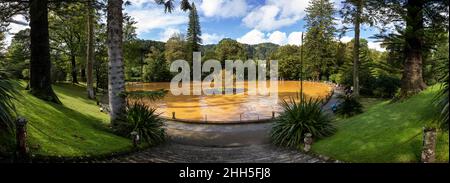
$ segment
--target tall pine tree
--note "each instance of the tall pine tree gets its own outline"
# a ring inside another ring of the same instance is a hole
[[[307,14],[305,18],[307,31],[305,39],[305,50],[307,63],[309,68],[307,68],[312,74],[313,79],[320,80],[324,75],[327,79],[329,77],[329,73],[327,72],[327,68],[332,65],[334,58],[333,45],[333,41],[336,30],[333,16],[335,12],[332,3],[328,0],[312,0],[306,10]]]
[[[399,98],[407,98],[425,89],[426,85],[423,78],[423,63],[425,55],[434,48],[440,34],[448,32],[448,15],[449,1],[435,0],[398,0],[394,1],[388,0],[379,0],[371,2],[372,6],[379,10],[377,20],[384,25],[394,24],[395,28],[390,34],[377,36],[384,39],[384,44],[400,44],[403,46],[402,53],[404,55],[403,62],[403,71],[400,95]],[[398,42],[394,42],[391,40],[398,40]]]
[[[194,3],[192,3],[189,16],[189,21],[187,35],[187,41],[188,61],[191,62],[192,60],[192,53],[200,51],[201,47],[202,40],[201,37],[201,31],[198,13],[197,12],[196,7]]]

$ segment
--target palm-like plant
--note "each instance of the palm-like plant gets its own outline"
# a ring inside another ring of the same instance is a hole
[[[155,145],[160,143],[164,141],[166,136],[165,130],[163,127],[164,123],[164,119],[159,118],[159,114],[157,114],[155,108],[150,108],[141,102],[133,102],[132,104],[128,104],[126,108],[126,114],[123,119],[117,122],[117,128],[119,133],[123,135],[129,135],[133,132],[137,132],[140,138],[150,145]]]
[[[357,114],[359,114],[363,112],[363,107],[362,105],[355,96],[351,95],[339,95],[338,98],[342,102],[338,105],[336,113],[343,116],[348,117],[353,116]]]
[[[14,128],[13,129],[14,125],[13,119],[14,121],[15,108],[13,103],[14,95],[16,92],[15,88],[13,85],[12,81],[8,79],[5,73],[0,72],[0,130],[7,130],[11,132]]]
[[[290,147],[298,147],[302,144],[305,133],[311,133],[314,137],[321,138],[325,137],[330,136],[336,132],[336,127],[332,124],[332,120],[326,113],[322,111],[321,106],[321,100],[311,99],[307,100],[302,98],[300,102],[295,102],[293,98],[288,101],[283,101],[281,105],[284,111],[275,119],[275,122],[271,132],[271,136],[272,140],[275,144]]]
[[[434,101],[438,106],[440,110],[440,113],[437,118],[439,125],[442,129],[448,130],[449,128],[449,72],[448,67],[450,62],[446,61],[443,67],[439,68],[444,74],[441,79],[442,83],[443,81],[442,87],[440,91],[437,95]]]

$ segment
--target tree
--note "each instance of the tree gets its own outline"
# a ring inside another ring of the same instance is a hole
[[[404,59],[402,79],[401,85],[400,98],[405,98],[415,94],[423,90],[426,86],[423,77],[423,60],[425,53],[429,52],[435,45],[432,40],[436,38],[436,34],[448,32],[448,13],[449,1],[432,0],[424,1],[426,0],[403,0],[397,1],[383,0],[374,1],[374,6],[378,9],[381,16],[376,19],[384,25],[394,23],[395,29],[390,35],[378,36],[385,38],[385,42],[394,39],[401,40],[403,46],[402,51],[404,55]],[[386,31],[384,29],[382,33],[383,35]]]
[[[95,26],[94,19],[94,9],[92,0],[88,0],[87,9],[87,39],[86,61],[87,71],[86,69],[87,80],[86,85],[87,83],[87,94],[89,99],[95,99],[95,94],[93,86],[93,75],[94,55],[94,24]]]
[[[229,39],[230,38],[225,38],[220,41],[216,47],[215,52],[218,60],[219,59],[224,65],[225,60],[243,60],[243,61],[247,59],[247,52],[243,44],[240,43],[235,40]]]
[[[54,13],[50,14],[49,20],[49,24],[51,44],[51,49],[58,49],[69,57],[71,67],[70,71],[72,79],[72,84],[78,84],[78,79],[77,74],[78,72],[77,61],[83,54],[82,43],[84,43],[85,35],[84,31],[85,27],[84,14],[79,12],[86,7],[81,4],[74,4],[68,4],[59,8],[59,9],[53,11]]]
[[[197,10],[194,3],[192,3],[189,16],[189,20],[187,33],[188,61],[191,62],[192,60],[192,56],[193,52],[197,52],[200,51],[201,47],[202,40],[201,37],[201,29],[199,19],[197,12]]]
[[[335,11],[334,12],[333,4],[328,0],[312,0],[306,10],[307,14],[305,18],[307,31],[305,38],[305,45],[306,60],[308,61],[311,68],[314,73],[314,78],[318,80],[322,79],[322,76],[328,77],[327,69],[333,62],[334,57],[333,52],[333,41],[336,30],[333,16]]]
[[[18,32],[14,35],[8,48],[5,54],[5,58],[2,63],[0,63],[1,67],[6,70],[14,76],[21,79],[29,79],[29,74],[30,52],[30,29],[26,29]],[[25,69],[26,74],[28,71],[28,75],[23,75]]]
[[[0,58],[2,57],[3,51],[6,44],[5,41],[5,35],[3,31],[0,31]]]
[[[166,42],[165,46],[165,50],[164,55],[166,61],[169,62],[169,63],[179,59],[187,59],[187,55],[185,50],[186,46],[186,42],[182,34],[175,34]]]
[[[278,48],[277,51],[273,53],[270,59],[274,60],[278,60],[279,69],[280,77],[287,80],[298,80],[300,75],[300,67],[301,69],[300,62],[300,48],[299,46],[291,45],[286,45]]]
[[[60,101],[54,92],[51,85],[51,69],[50,52],[49,43],[48,20],[48,0],[30,0],[29,3],[30,27],[31,28],[30,35],[31,44],[30,77],[30,92],[37,97],[42,99],[56,103],[61,103]]]
[[[160,50],[153,46],[150,49],[150,51],[145,60],[146,64],[144,68],[144,77],[146,81],[160,82],[163,81],[170,81],[170,76],[171,74],[169,70],[169,65],[166,61],[164,57],[164,53],[160,51]]]
[[[346,0],[342,2],[344,5],[340,12],[344,20],[343,22],[353,24],[354,32],[354,38],[353,61],[353,88],[354,92],[353,94],[355,97],[359,97],[360,90],[359,81],[359,71],[358,71],[360,63],[359,58],[360,60],[360,28],[362,24],[368,23],[372,23],[371,17],[369,12],[370,10],[367,0]],[[348,29],[345,26],[344,29]]]
[[[108,90],[110,110],[110,116],[111,124],[114,126],[119,118],[122,116],[125,109],[125,99],[123,95],[122,95],[125,91],[124,65],[123,62],[123,52],[122,48],[123,42],[123,17],[122,8],[123,0],[109,0],[107,7],[107,34],[108,56]]]

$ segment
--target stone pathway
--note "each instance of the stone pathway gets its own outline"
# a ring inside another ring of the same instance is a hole
[[[303,153],[298,150],[277,147],[271,144],[269,140],[269,134],[272,123],[229,124],[193,124],[168,121],[166,127],[169,138],[169,142],[159,146],[151,148],[125,156],[112,159],[102,162],[123,163],[209,163],[213,162],[222,163],[321,163],[326,162],[325,158],[321,158]],[[337,102],[337,96],[343,92],[336,90],[330,100],[322,108],[331,114],[331,105]]]
[[[169,143],[162,145],[145,150],[141,152],[138,152],[132,155],[118,158],[102,162],[113,163],[214,163],[291,163],[324,163],[325,160],[299,152],[298,150],[276,147],[270,144],[260,145],[254,145],[239,147],[208,147],[185,145],[173,143]]]

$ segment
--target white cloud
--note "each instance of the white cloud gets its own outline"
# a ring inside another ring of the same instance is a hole
[[[21,30],[23,30],[29,27],[30,26],[24,25],[23,25],[15,23],[10,23],[10,25],[8,27],[9,30],[5,37],[5,40],[6,46],[9,46],[11,42],[13,35],[20,31]],[[19,22],[28,23],[25,19],[25,17],[21,15],[16,15],[12,17],[12,19]]]
[[[344,36],[339,40],[343,43],[347,43],[350,42],[353,38],[354,37]]]
[[[178,26],[176,25],[186,24],[188,21],[188,16],[182,12],[177,10],[170,14],[164,12],[163,8],[156,8],[152,9],[140,9],[126,10],[129,15],[134,18],[137,23],[136,25],[137,29],[137,34],[140,34],[148,32],[154,29],[165,29],[169,27]]]
[[[167,28],[162,32],[160,34],[160,39],[158,40],[165,42],[169,39],[174,35],[176,34],[180,34],[182,32],[178,29],[174,28]]]
[[[286,33],[278,31],[276,31],[274,32],[269,34],[269,37],[268,42],[274,43],[275,44],[282,45],[286,44],[287,40],[287,38]]]
[[[214,32],[213,34],[203,33],[201,37],[204,45],[209,44],[215,44],[219,42],[219,41],[225,37],[226,36],[215,34]]]
[[[286,32],[275,31],[270,33],[264,33],[256,29],[254,29],[247,33],[243,36],[237,39],[237,41],[242,43],[249,44],[255,44],[264,43],[268,42],[280,45],[284,45],[288,44],[295,45],[300,45],[301,43],[301,32],[291,32],[288,37]]]
[[[368,47],[372,49],[376,49],[375,50],[383,52],[387,50],[386,49],[381,47],[381,42],[368,42]]]
[[[269,31],[294,24],[305,16],[305,9],[308,5],[309,0],[267,0],[265,5],[258,7],[254,9],[243,19],[243,23],[248,27],[257,29],[265,31]]]
[[[298,46],[302,44],[302,40],[301,38],[302,32],[292,32],[288,37],[288,44],[292,45],[296,45]]]
[[[240,38],[237,39],[237,41],[242,43],[249,44],[257,44],[265,42],[267,42],[266,38],[266,35],[260,31],[256,29],[253,29]]]
[[[235,17],[240,17],[246,14],[247,10],[247,4],[245,0],[203,0],[200,6],[200,9],[206,17],[215,17],[215,16],[224,18]]]

